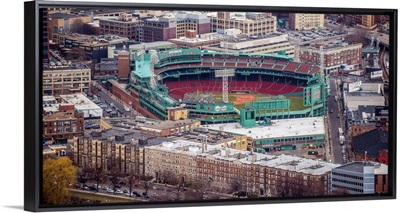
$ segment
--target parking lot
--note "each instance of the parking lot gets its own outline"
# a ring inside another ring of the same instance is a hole
[[[289,36],[289,41],[298,45],[304,45],[312,43],[325,42],[338,42],[343,39],[346,34],[347,33],[342,32],[341,34],[340,32],[333,30],[325,29],[303,30],[297,31],[293,30],[281,29],[279,31],[283,33],[287,33]]]

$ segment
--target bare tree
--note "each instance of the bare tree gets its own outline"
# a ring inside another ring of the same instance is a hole
[[[188,188],[190,188],[190,190],[185,193],[185,199],[188,200],[203,200],[205,196],[207,193],[208,188],[208,184],[207,181],[204,180],[199,178],[197,178],[188,183]]]
[[[230,184],[230,193],[232,193],[239,198],[242,196],[245,196],[246,194],[243,190],[243,184],[240,178],[238,177],[237,177],[233,179]]]
[[[363,45],[363,47],[368,46],[369,42],[367,37],[368,35],[368,31],[364,29],[359,29],[354,33],[356,34],[348,35],[344,39],[350,42],[355,42],[362,43]]]
[[[75,21],[74,19],[72,26],[74,27],[70,30],[73,32],[78,33],[83,33],[83,24],[84,24],[82,20],[80,19],[76,19]]]
[[[101,167],[94,169],[92,174],[92,178],[96,183],[96,191],[99,191],[99,187],[100,183],[103,183],[104,181],[104,175],[103,171]]]
[[[82,184],[82,188],[83,188],[85,184],[86,184],[89,179],[90,181],[90,171],[91,173],[90,169],[84,168],[85,169],[80,169],[78,172],[77,179],[80,184]]]
[[[132,174],[128,176],[127,179],[127,183],[129,187],[129,193],[130,193],[129,195],[131,198],[132,194],[132,190],[135,183],[136,178],[134,178],[136,177]]]

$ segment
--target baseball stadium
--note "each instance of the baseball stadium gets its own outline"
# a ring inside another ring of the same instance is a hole
[[[255,122],[280,119],[313,117],[325,115],[325,101],[327,94],[327,87],[320,75],[320,67],[310,64],[294,62],[292,58],[282,54],[271,55],[263,54],[253,54],[213,52],[193,48],[191,49],[175,49],[159,53],[155,50],[143,51],[133,54],[135,58],[134,63],[134,69],[131,73],[130,79],[126,89],[132,91],[139,100],[141,106],[161,120],[167,120],[168,114],[168,108],[179,106],[188,109],[188,118],[199,120],[204,124],[210,124],[240,122],[243,127],[254,126]]]

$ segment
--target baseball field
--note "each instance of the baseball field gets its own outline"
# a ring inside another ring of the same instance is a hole
[[[240,93],[230,93],[228,97],[229,102],[234,104],[236,108],[242,108],[244,107],[246,102],[250,102],[255,101],[257,97],[266,97],[267,95],[259,93],[252,94]],[[303,110],[307,108],[308,107],[303,106],[303,97],[295,96],[284,96],[290,100],[291,104],[290,110],[293,111]],[[215,102],[222,102],[222,93],[217,93],[213,92],[215,93],[211,93],[214,97]]]

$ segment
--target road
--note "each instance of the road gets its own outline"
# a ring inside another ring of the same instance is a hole
[[[104,88],[99,85],[96,85],[92,92],[93,93],[98,96],[99,99],[104,103],[106,103],[106,100],[108,103],[112,103],[115,105],[117,112],[117,117],[127,117],[127,116],[131,117],[137,113],[131,109],[129,112],[125,111],[123,102],[117,98]],[[104,111],[104,116],[109,116],[109,113],[108,113]],[[97,89],[100,88],[100,91]]]
[[[339,97],[336,85],[336,78],[331,77],[330,79],[329,77],[330,89],[330,96],[327,101],[328,113],[327,118],[328,116],[329,127],[330,129],[331,147],[333,159],[332,160],[333,162],[343,164],[342,147],[342,145],[340,145],[338,128],[342,127],[341,126],[341,122],[340,122],[342,118],[341,114],[342,114],[339,109],[339,105],[340,101],[341,100],[335,101],[335,96]],[[329,111],[333,110],[333,112],[332,113]],[[337,117],[339,114],[339,118]]]

